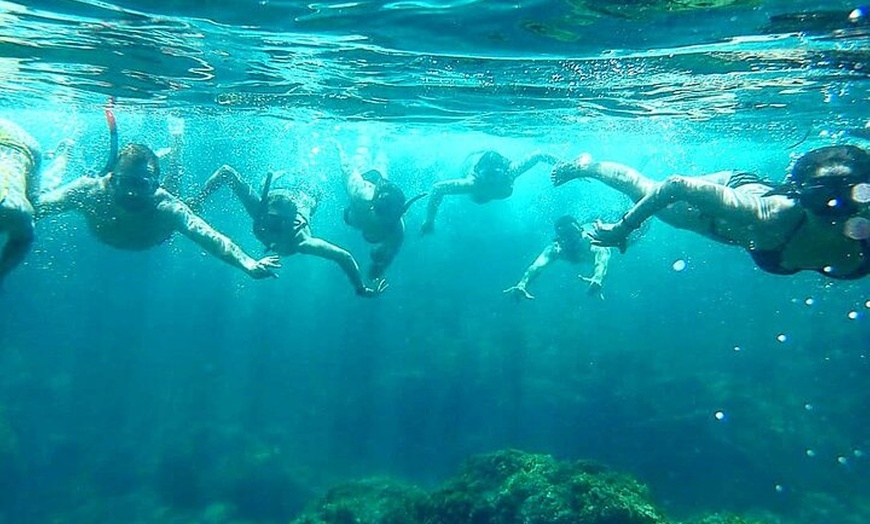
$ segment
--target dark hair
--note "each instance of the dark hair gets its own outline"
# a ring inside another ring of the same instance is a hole
[[[265,213],[275,214],[292,219],[294,219],[298,211],[298,206],[287,191],[283,190],[275,190],[268,193],[266,197]]]
[[[406,197],[402,190],[395,184],[384,179],[377,184],[372,204],[375,214],[382,219],[389,221],[394,221],[399,220],[405,211]]]
[[[510,168],[510,160],[496,151],[486,151],[479,159],[476,165],[476,170],[493,170],[497,169],[506,170]]]
[[[564,215],[555,220],[554,226],[556,236],[555,240],[567,248],[578,245],[582,237],[581,225],[579,221],[570,215]]]
[[[144,145],[135,143],[128,144],[119,152],[117,160],[113,168],[113,172],[121,176],[128,176],[151,180],[158,183],[160,176],[159,160],[155,153],[148,147]]]
[[[573,217],[569,215],[563,215],[556,219],[555,223],[554,223],[557,234],[561,230],[572,226],[577,228],[581,227],[579,221]]]
[[[855,146],[847,145],[843,146],[830,146],[813,150],[800,157],[795,164],[789,177],[791,181],[800,185],[819,177],[817,173],[821,168],[831,166],[839,165],[849,168],[850,174],[846,177],[859,181],[865,181],[870,179],[870,154],[865,150]]]

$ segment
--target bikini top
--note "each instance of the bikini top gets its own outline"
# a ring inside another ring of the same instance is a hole
[[[803,225],[806,220],[806,214],[780,246],[775,249],[767,250],[750,250],[749,254],[759,268],[769,273],[780,275],[794,275],[803,269],[787,269],[782,266],[782,258],[784,249]],[[860,239],[862,261],[861,265],[850,273],[846,274],[834,274],[821,269],[815,269],[815,271],[827,277],[840,280],[855,280],[870,275],[870,239]]]

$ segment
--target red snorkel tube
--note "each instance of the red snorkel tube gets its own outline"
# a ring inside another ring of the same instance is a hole
[[[110,136],[110,151],[106,164],[100,173],[100,176],[104,176],[113,170],[118,157],[118,134],[116,120],[113,110],[115,102],[115,97],[111,96],[107,101],[104,110],[106,120]]]

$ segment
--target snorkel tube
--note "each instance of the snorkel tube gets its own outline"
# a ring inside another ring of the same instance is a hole
[[[271,171],[269,171],[263,184],[260,195],[260,214],[261,216],[265,214],[267,210],[267,199],[270,189],[274,173]]]
[[[404,216],[413,204],[424,197],[428,196],[429,192],[423,192],[408,200],[404,205],[400,216]]]
[[[274,173],[269,171],[263,184],[260,194],[260,206],[259,213],[255,222],[255,231],[262,231],[264,227],[264,221],[268,211],[268,196],[273,178]],[[274,251],[274,243],[264,243],[265,251],[267,253]]]
[[[110,96],[106,103],[104,111],[110,137],[110,152],[106,164],[99,174],[103,177],[113,170],[117,161],[118,153],[118,135],[116,119],[113,111],[115,100],[115,96]]]
[[[378,190],[382,187],[390,186],[396,190],[402,197],[404,200],[404,195],[398,187],[387,179],[381,172],[376,169],[372,169],[360,175],[362,179],[375,185],[375,189],[376,195]],[[396,219],[403,217],[415,202],[427,196],[429,192],[423,192],[404,202]]]

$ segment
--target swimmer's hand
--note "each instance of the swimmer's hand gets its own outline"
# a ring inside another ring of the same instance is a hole
[[[434,231],[434,223],[429,221],[425,221],[427,222],[424,222],[420,229],[420,236],[426,236],[432,234]]]
[[[228,164],[225,164],[218,168],[218,172],[221,177],[228,179],[233,175],[239,176],[237,170]]]
[[[75,144],[74,140],[70,138],[65,138],[60,140],[54,150],[46,152],[45,157],[50,160],[52,160],[61,156],[68,154],[72,148]]]
[[[167,129],[170,135],[175,138],[179,137],[183,135],[185,130],[185,121],[183,118],[172,116],[167,117]]]
[[[374,287],[372,288],[365,286],[357,290],[357,295],[363,297],[368,298],[375,297],[379,295],[389,287],[389,284],[382,278],[373,280]]]
[[[602,283],[596,280],[591,277],[587,277],[580,275],[579,276],[580,279],[589,284],[587,290],[587,295],[592,296],[596,296],[602,300],[604,299],[603,293],[602,289],[603,289]]]
[[[228,164],[224,164],[216,170],[212,176],[207,180],[203,188],[203,193],[209,193],[217,188],[221,182],[227,182],[231,183],[236,178],[240,178],[240,176],[236,170]]]
[[[246,269],[251,277],[257,279],[272,278],[276,278],[279,276],[272,270],[281,268],[279,257],[274,255],[270,255],[254,262],[253,266]]]
[[[528,292],[525,286],[521,285],[516,285],[504,290],[503,293],[508,295],[515,300],[525,299],[528,300],[533,300],[535,297]]]
[[[551,171],[550,178],[553,185],[557,187],[577,178],[582,178],[584,170],[588,169],[592,162],[591,156],[587,153],[582,153],[578,158],[571,162],[562,162],[555,165]]]
[[[625,224],[624,220],[611,224],[606,224],[598,220],[594,224],[593,230],[590,234],[592,238],[591,245],[602,247],[617,247],[622,254],[626,251],[628,237],[631,231],[629,227]]]

